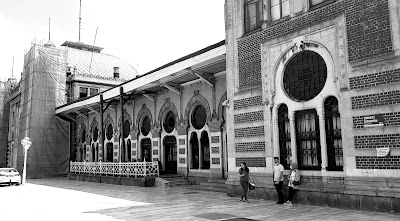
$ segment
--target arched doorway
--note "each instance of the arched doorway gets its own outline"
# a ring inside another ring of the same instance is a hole
[[[177,145],[175,136],[165,136],[163,144],[164,144],[164,148],[165,154],[164,153],[165,159],[165,172],[171,174],[176,174],[177,172]]]
[[[146,162],[150,162],[152,161],[151,158],[152,153],[151,152],[152,147],[151,146],[151,139],[149,138],[145,138],[141,140],[141,159],[142,163],[145,159]]]
[[[199,144],[197,136],[198,135],[194,132],[192,132],[190,141],[191,149],[191,161],[190,163],[191,169],[198,169],[199,167]]]
[[[132,160],[132,158],[131,155],[132,157],[131,153],[132,149],[131,151],[131,141],[129,138],[127,141],[127,151],[128,155],[127,153],[128,162],[131,162]]]
[[[208,134],[206,131],[203,131],[201,134],[200,145],[201,143],[201,157],[202,155],[201,164],[201,169],[209,169],[210,167],[210,144]]]
[[[113,162],[113,143],[111,142],[108,142],[106,145],[106,162]],[[111,141],[111,140],[113,137],[113,129],[112,124],[109,124],[107,127],[106,132],[106,136],[107,140]]]

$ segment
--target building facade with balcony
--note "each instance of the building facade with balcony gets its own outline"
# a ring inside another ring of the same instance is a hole
[[[241,0],[225,2],[227,49],[227,88],[229,104],[228,115],[234,117],[228,121],[228,159],[229,165],[228,194],[235,195],[241,190],[236,175],[241,161],[247,162],[250,172],[258,187],[253,193],[255,198],[278,199],[272,180],[273,158],[278,156],[285,169],[285,176],[289,173],[290,162],[297,162],[302,176],[302,183],[295,200],[300,203],[386,211],[400,211],[399,203],[400,151],[400,123],[398,111],[400,104],[398,88],[400,84],[399,71],[399,5],[398,1],[284,0]]]

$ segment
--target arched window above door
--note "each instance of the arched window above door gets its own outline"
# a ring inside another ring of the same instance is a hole
[[[166,116],[164,120],[163,126],[165,131],[168,133],[170,133],[174,130],[176,121],[175,119],[175,115],[171,110]]]
[[[130,130],[130,124],[129,120],[125,120],[123,128],[123,131],[124,129],[123,134],[124,138],[127,138],[129,136]]]
[[[111,140],[113,136],[113,128],[111,124],[110,123],[107,127],[106,136],[107,140]]]
[[[149,117],[147,116],[145,117],[144,118],[142,122],[141,131],[141,133],[145,136],[147,136],[149,133],[151,129],[151,122]]]
[[[205,124],[207,119],[207,115],[206,110],[203,105],[198,105],[194,110],[192,114],[191,119],[192,126],[196,129],[201,129],[203,128]]]

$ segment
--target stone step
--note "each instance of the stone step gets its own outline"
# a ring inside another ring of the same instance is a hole
[[[193,185],[189,187],[192,189],[194,189],[208,191],[220,192],[227,193],[227,189],[225,186],[224,188],[220,187],[211,186],[197,185]]]
[[[204,186],[214,187],[223,188],[227,188],[225,183],[212,183],[204,182],[200,182],[199,185]]]

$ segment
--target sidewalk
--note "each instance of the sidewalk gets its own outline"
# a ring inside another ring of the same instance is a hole
[[[246,220],[319,220],[329,221],[334,220],[400,220],[400,215],[350,210],[302,205],[294,205],[290,207],[275,204],[273,201],[253,200],[249,203],[239,202],[238,198],[230,197],[223,193],[197,190],[186,188],[179,188],[137,187],[85,182],[68,180],[67,178],[51,178],[47,179],[29,179],[25,185],[17,186],[0,186],[0,220],[66,220],[70,221],[89,220],[103,221],[130,220],[227,220],[235,221]]]

